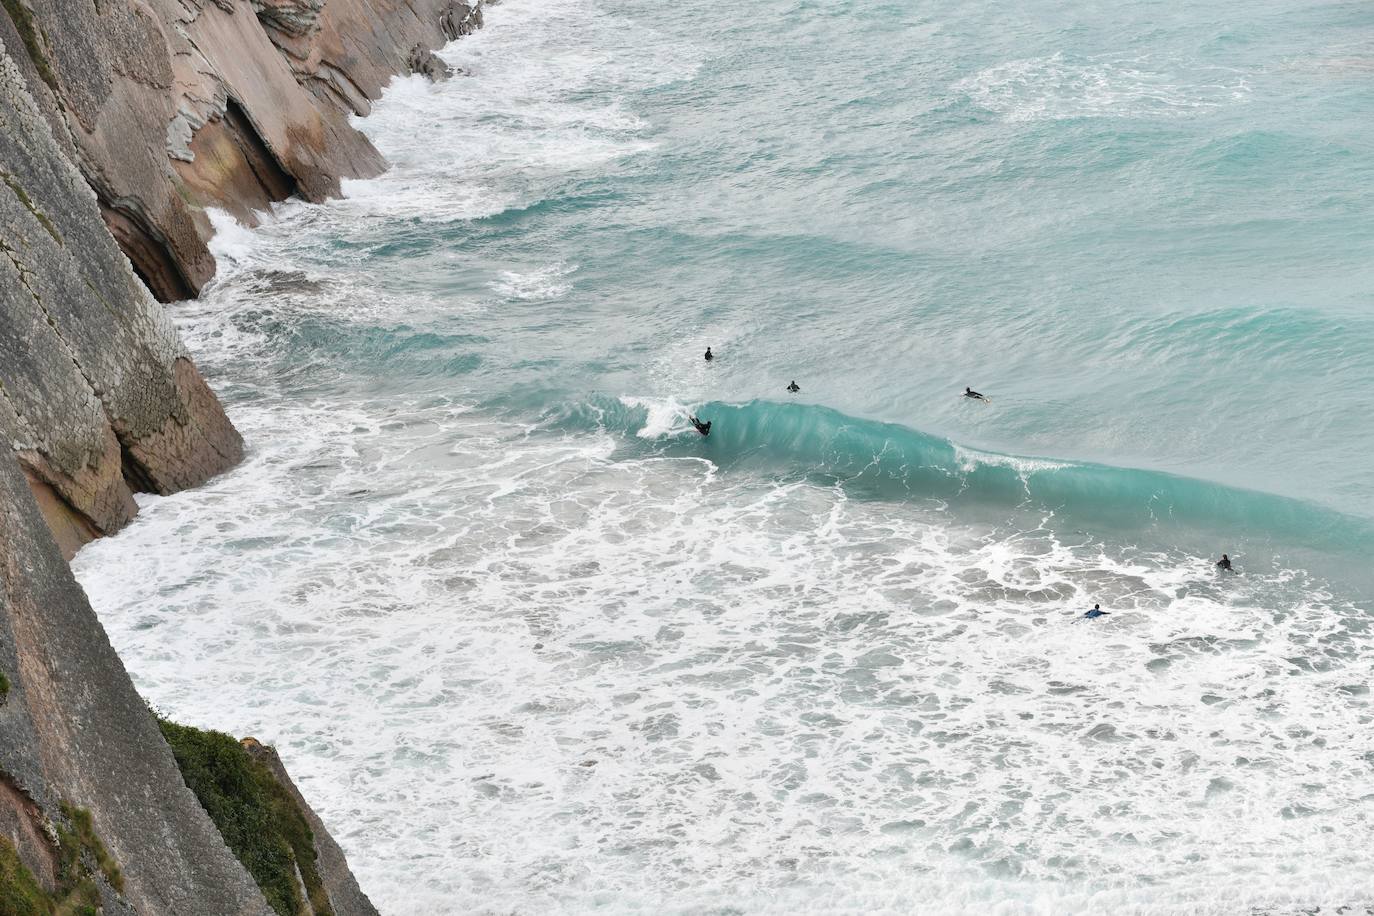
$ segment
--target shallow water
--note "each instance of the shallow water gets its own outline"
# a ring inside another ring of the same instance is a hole
[[[400,79],[362,127],[394,166],[323,207],[289,202],[255,232],[221,222],[218,283],[199,301],[174,307],[189,343],[250,443],[245,465],[193,493],[145,498],[136,524],[80,553],[77,570],[144,696],[177,719],[275,742],[384,913],[416,912],[1239,912],[1368,903],[1370,606],[1374,365],[1370,157],[1374,15],[1358,4],[1247,3],[1245,11],[1120,5],[761,2],[748,10],[596,0],[508,0],[488,11],[488,28],[444,52],[470,75],[436,86]],[[1242,575],[1217,578],[1210,561],[1227,549]],[[686,422],[694,410],[716,424],[705,441]],[[965,384],[993,397],[986,406],[957,397]],[[1096,601],[1110,616],[1074,623]]]

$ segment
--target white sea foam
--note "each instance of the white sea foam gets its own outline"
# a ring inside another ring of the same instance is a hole
[[[529,271],[502,271],[499,276],[491,285],[498,294],[511,299],[533,301],[556,299],[561,297],[571,290],[572,284],[568,278],[577,270],[576,265],[559,262]]]
[[[956,460],[960,469],[966,472],[975,470],[978,466],[993,466],[1006,467],[1016,471],[1023,480],[1038,472],[1064,469],[1072,466],[1067,463],[1050,459],[1021,457],[985,452],[955,444],[954,448]]]
[[[962,526],[915,506],[857,502],[828,487],[725,478],[699,459],[616,460],[606,434],[548,435],[485,419],[454,403],[392,402],[249,406],[234,417],[256,445],[245,467],[191,494],[146,500],[139,524],[82,552],[76,566],[146,696],[182,718],[276,741],[350,851],[367,888],[389,912],[580,911],[592,902],[616,911],[693,911],[729,900],[749,911],[780,912],[807,896],[837,910],[902,910],[913,893],[939,911],[1022,913],[1106,907],[1137,912],[1206,911],[1208,899],[1262,903],[1329,898],[1329,875],[1358,866],[1367,768],[1361,760],[1369,654],[1343,631],[1355,614],[1301,579],[1256,577],[1217,584],[1203,562],[1050,535]],[[1074,613],[1095,599],[1113,612],[1101,622],[1074,624]]]
[[[627,407],[644,409],[646,413],[645,424],[635,434],[641,438],[655,440],[695,431],[690,421],[691,409],[675,399],[641,398],[629,396],[623,396],[618,400]]]
[[[1150,61],[1096,59],[1072,60],[1059,53],[1050,56],[1018,60],[990,67],[957,82],[953,88],[977,106],[1013,121],[1055,120],[1090,117],[1149,117],[1176,116],[1212,108],[1242,99],[1250,93],[1248,82],[1234,71],[1211,68],[1198,72],[1186,72],[1181,76],[1167,70],[1155,70]]]
[[[454,377],[374,394],[366,377],[332,377],[322,338],[344,364],[381,338],[384,368],[420,336],[441,337],[491,305],[491,282],[445,294],[376,283],[366,252],[431,239],[434,226],[536,204],[565,177],[648,150],[647,127],[588,86],[640,86],[692,76],[698,52],[603,16],[589,0],[509,0],[489,10],[489,28],[444,52],[471,74],[438,86],[400,80],[365,127],[396,165],[385,177],[348,185],[350,199],[321,206],[282,203],[254,234],[220,223],[221,276],[206,298],[177,309],[190,346],[215,379],[250,447],[244,465],[188,494],[141,498],[142,514],[126,531],[85,548],[73,564],[142,693],[176,719],[272,741],[347,853],[366,890],[386,913],[680,912],[1227,913],[1374,900],[1366,866],[1370,650],[1363,614],[1294,569],[1217,580],[1204,560],[1054,531],[1028,517],[973,524],[920,504],[855,500],[841,488],[720,470],[706,458],[632,457],[652,450],[612,431],[553,432],[476,408]],[[1099,98],[1093,76],[1050,77],[1054,92],[1035,95],[1036,71],[987,79],[989,107],[1002,113],[1173,107],[1168,99],[1111,87],[1136,78],[1114,64]],[[565,275],[512,255],[508,310],[536,311]],[[637,436],[651,441],[686,432],[687,403],[625,400],[647,411]],[[696,350],[656,369],[676,391],[705,371]],[[1073,622],[1095,600],[1112,613],[1096,622]],[[963,451],[970,464],[1013,460]]]

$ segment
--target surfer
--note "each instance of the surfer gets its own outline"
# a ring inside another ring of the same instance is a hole
[[[1232,562],[1227,554],[1224,553],[1220,560],[1216,561],[1215,565],[1219,570],[1226,571],[1234,571]]]
[[[795,393],[801,391],[795,380],[791,381],[786,390],[792,393]]]
[[[704,359],[707,361],[711,361],[715,358],[709,345],[705,352]]]
[[[709,435],[712,423],[708,421],[704,423],[695,416],[690,416],[689,419],[696,430],[704,437]]]
[[[982,401],[986,401],[987,399],[984,395],[978,392],[974,391],[970,388],[966,387],[963,397]]]
[[[1095,619],[1108,614],[1109,613],[1100,609],[1100,604],[1095,604],[1093,608],[1082,615],[1086,619]]]

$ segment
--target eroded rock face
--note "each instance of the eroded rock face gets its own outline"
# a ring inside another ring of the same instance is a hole
[[[385,164],[367,139],[347,123],[347,114],[365,114],[394,73],[424,72],[438,79],[447,69],[428,51],[481,25],[480,0],[135,0],[97,5],[90,0],[8,0],[0,17],[0,33],[63,146],[97,194],[106,223],[145,283],[162,302],[194,297],[215,272],[206,242],[213,232],[202,208],[219,206],[249,225],[272,202],[296,193],[312,201],[338,194],[341,178],[374,176]]]
[[[385,164],[370,143],[332,106],[322,106],[303,88],[264,30],[263,20],[285,34],[309,34],[323,0],[264,0],[255,7],[246,0],[134,0],[97,6],[89,0],[7,0],[19,16],[4,18],[23,42],[10,55],[27,57],[42,86],[33,92],[74,152],[74,160],[98,196],[108,225],[149,289],[164,302],[196,295],[215,272],[206,243],[213,231],[201,208],[218,205],[243,218],[294,192],[315,201],[338,193],[340,178],[375,175]],[[208,128],[213,135],[197,144],[196,135]]]
[[[103,224],[94,194],[59,146],[0,37],[0,432],[17,451],[38,496],[52,496],[54,531],[74,536],[115,531],[133,517],[133,490],[167,493],[198,484],[236,463],[242,456],[242,441],[190,361],[163,309],[149,297]]]
[[[423,45],[417,44],[410,53],[407,64],[410,72],[423,75],[432,82],[437,82],[448,79],[453,76],[454,70],[432,51],[425,49]]]
[[[366,113],[393,73],[417,71],[439,80],[452,72],[430,49],[482,25],[479,0],[138,0],[98,5],[89,0],[7,0],[0,10],[0,120],[5,130],[0,147],[0,355],[0,430],[22,456],[25,472],[65,551],[125,524],[135,511],[132,491],[170,492],[199,483],[237,461],[243,445],[188,359],[163,313],[147,301],[133,275],[164,302],[194,296],[213,275],[206,206],[220,206],[250,225],[269,203],[296,194],[315,201],[338,193],[341,178],[375,175],[385,164],[370,142],[346,122],[348,113]]]
[[[173,60],[164,19],[142,0],[102,5],[98,11],[91,0],[7,0],[11,21],[23,44],[6,42],[11,58],[29,57],[28,69],[41,78],[28,83],[39,104],[50,112],[50,123],[68,146],[87,183],[94,188],[131,261],[152,290],[164,301],[193,294],[213,275],[214,261],[204,243],[210,232],[208,221],[181,194],[165,152],[165,135],[174,110]]]
[[[469,34],[481,25],[481,0],[327,0],[319,11],[312,30],[298,34],[277,28],[273,20],[264,19],[274,42],[283,51],[301,83],[325,103],[347,113],[366,115],[393,74],[422,71],[410,66],[415,47],[427,52],[461,35]],[[307,3],[311,0],[277,0],[282,3]]]
[[[231,853],[183,780],[172,755],[45,526],[14,457],[0,453],[0,669],[10,686],[0,703],[0,830],[19,851],[30,871],[42,880],[54,871],[44,843],[44,825],[63,820],[62,803],[90,810],[95,831],[122,873],[122,894],[99,878],[107,913],[272,915],[256,885]]]
[[[294,38],[302,38],[307,36],[317,27],[319,15],[325,4],[325,0],[252,0],[252,6],[258,17],[269,30]]]
[[[149,291],[165,302],[195,296],[214,274],[205,206],[220,206],[251,223],[254,211],[295,193],[314,201],[338,193],[340,178],[376,175],[385,164],[370,143],[347,123],[349,113],[365,113],[391,75],[414,67],[437,77],[448,70],[430,49],[481,24],[480,6],[448,0],[5,0],[0,7],[0,444],[0,522],[0,834],[43,888],[53,892],[60,877],[53,826],[81,822],[99,837],[113,862],[92,875],[105,914],[270,914],[267,903],[181,779],[173,757],[64,560],[90,538],[115,531],[133,516],[135,491],[168,493],[198,484],[240,460],[243,444]],[[335,843],[298,793],[271,748],[255,747],[308,815],[332,909],[338,916],[375,916]]]

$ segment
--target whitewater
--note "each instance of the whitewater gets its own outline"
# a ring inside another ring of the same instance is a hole
[[[439,85],[402,77],[360,126],[393,166],[327,204],[281,203],[252,231],[216,214],[218,278],[201,299],[169,308],[249,446],[244,464],[198,490],[143,497],[134,524],[81,550],[73,566],[142,694],[175,720],[273,742],[383,913],[1285,913],[1373,905],[1370,737],[1374,407],[1374,14],[1359,4],[1261,1],[1237,5],[762,1],[747,7],[620,0],[503,0],[482,30],[442,51],[463,74]],[[1219,576],[1212,563],[1225,550],[1241,572]],[[692,413],[714,422],[708,439],[691,431]],[[959,398],[966,384],[990,395],[989,405]],[[1109,617],[1077,619],[1099,601]]]

